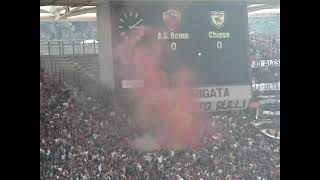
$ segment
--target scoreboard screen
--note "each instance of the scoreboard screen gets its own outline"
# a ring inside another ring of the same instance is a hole
[[[214,1],[212,2],[174,2],[170,1],[160,2],[149,2],[113,1],[111,4],[112,47],[116,48],[119,44],[123,44],[130,40],[130,32],[143,27],[151,27],[157,30],[152,33],[154,40],[163,42],[166,50],[162,52],[163,64],[160,66],[169,74],[175,73],[178,65],[184,64],[191,68],[197,79],[197,83],[195,87],[200,88],[223,87],[232,86],[235,97],[238,85],[250,87],[251,82],[249,78],[248,51],[248,24],[247,5],[245,1],[225,2]],[[143,85],[140,81],[132,78],[129,74],[121,73],[116,74],[116,84],[120,89]],[[115,65],[115,72],[119,72],[121,68],[116,62]],[[250,88],[244,88],[246,92],[241,94],[249,94]],[[205,98],[203,93],[199,93],[199,98]],[[115,62],[118,54],[114,53]],[[213,90],[207,89],[211,92]]]

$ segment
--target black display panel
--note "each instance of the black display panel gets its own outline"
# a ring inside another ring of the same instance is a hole
[[[197,79],[197,84],[194,86],[237,85],[250,85],[248,65],[248,25],[247,6],[246,2],[146,2],[128,2],[111,2],[111,9],[112,43],[113,49],[129,40],[130,32],[141,27],[151,27],[157,30],[152,33],[153,40],[162,41],[166,48],[163,52],[162,60],[159,66],[170,75],[175,73],[178,66],[184,64],[191,68]],[[130,80],[130,74],[124,75],[123,73],[120,75],[116,75],[119,86],[123,80]],[[116,73],[122,65],[115,64]],[[117,58],[115,52],[113,57]]]

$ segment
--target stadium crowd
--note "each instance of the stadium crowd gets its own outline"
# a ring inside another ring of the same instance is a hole
[[[255,122],[258,127],[264,132],[272,136],[276,137],[280,137],[280,93],[279,89],[280,79],[280,38],[279,33],[263,33],[258,34],[250,34],[250,46],[249,44],[250,59],[252,64],[251,73],[253,84],[265,85],[263,88],[256,88],[256,85],[253,92],[253,99],[259,102],[259,119]]]
[[[280,37],[276,34],[252,34],[254,35],[250,35],[250,40],[249,51],[250,59],[251,61],[272,60],[280,60]],[[270,83],[279,82],[280,80],[280,66],[271,66],[273,65],[266,67],[261,67],[253,68],[251,69],[251,73],[254,78],[255,83],[259,84],[260,83]]]
[[[249,123],[249,118],[243,118],[244,114],[226,113],[214,118],[210,119],[213,131],[207,131],[201,141],[201,146],[196,149],[176,150],[171,149],[146,152],[134,149],[130,145],[136,134],[132,121],[127,114],[110,102],[107,108],[100,99],[88,96],[82,89],[66,85],[57,75],[50,75],[41,70],[40,76],[40,179],[67,179],[82,180],[97,179],[102,180],[125,179],[130,180],[151,179],[175,179],[179,180],[186,179],[216,179],[241,180],[258,179],[263,180],[280,179],[280,147],[279,142],[266,136]]]
[[[249,49],[250,59],[255,60],[259,60],[276,59],[280,59],[280,38],[279,34],[253,34],[249,36]]]

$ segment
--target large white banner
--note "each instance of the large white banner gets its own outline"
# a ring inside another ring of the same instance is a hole
[[[262,99],[264,100],[260,100],[259,103],[262,104],[271,104],[280,103],[280,99]]]
[[[247,109],[251,96],[251,85],[240,85],[238,86],[224,86],[206,87],[192,88],[194,98],[195,98],[197,105],[199,105],[200,109],[207,112],[218,111],[236,110]],[[174,92],[156,92],[150,97],[155,103],[162,99],[167,98],[171,99],[172,95],[174,98]],[[122,87],[125,88],[143,87],[143,81],[123,81]]]
[[[240,85],[238,86],[226,86],[206,87],[194,88],[193,91],[193,95],[195,96],[196,100],[199,104],[201,110],[206,111],[218,111],[235,110],[246,109],[249,103],[249,101],[251,97],[251,89],[250,85]]]
[[[200,110],[207,112],[220,111],[239,110],[246,109],[248,106],[250,98],[247,99],[242,99],[228,100],[212,101],[208,101],[196,102],[199,103]]]
[[[279,99],[280,97],[280,95],[259,95],[258,98],[263,99]]]
[[[280,111],[263,111],[263,115],[280,115]]]
[[[275,59],[273,60],[264,60],[252,61],[251,64],[251,68],[255,68],[260,67],[264,68],[265,67],[280,67],[280,59]]]
[[[254,84],[253,87],[255,91],[261,91],[280,90],[280,82],[276,83],[268,83]]]
[[[122,83],[122,88],[140,88],[144,86],[144,81],[142,80],[123,80]]]

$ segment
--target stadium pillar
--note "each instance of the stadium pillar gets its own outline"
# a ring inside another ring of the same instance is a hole
[[[106,85],[109,89],[114,90],[115,88],[114,69],[114,65],[112,53],[111,36],[112,38],[111,29],[111,8],[110,3],[105,3],[105,4],[97,6],[97,30],[99,46],[99,74],[100,82],[104,85]]]

